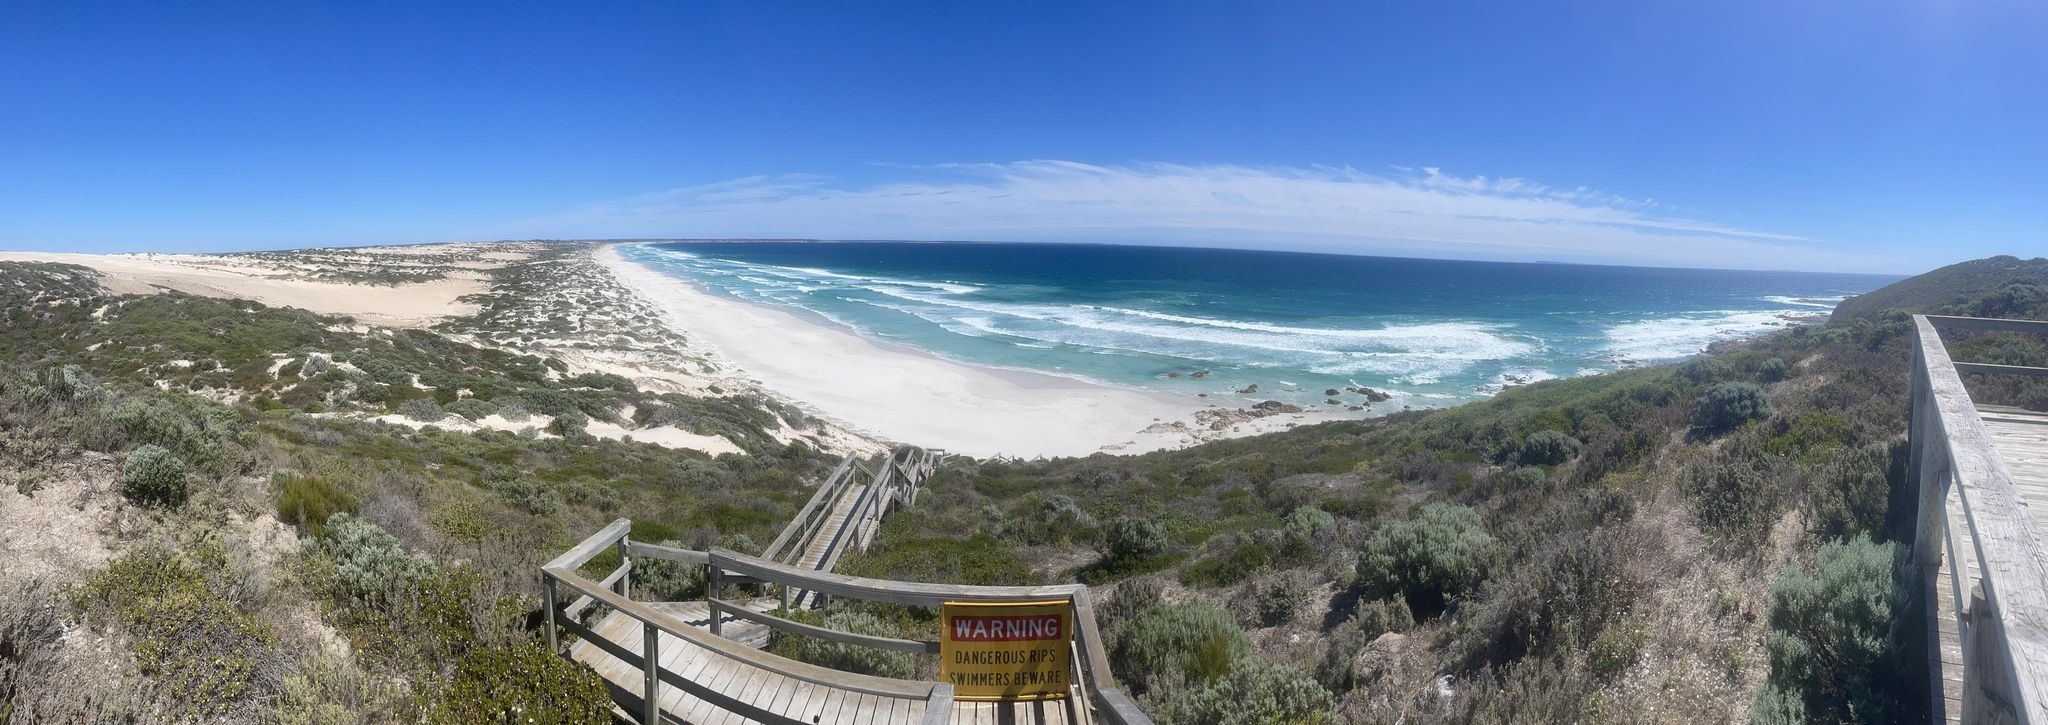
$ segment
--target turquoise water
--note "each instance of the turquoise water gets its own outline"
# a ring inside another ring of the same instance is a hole
[[[1501,263],[1133,246],[879,242],[679,242],[628,245],[621,250],[629,259],[737,299],[798,309],[855,331],[968,363],[1050,373],[1121,386],[1223,397],[1256,383],[1259,398],[1325,407],[1325,389],[1364,386],[1394,393],[1393,405],[1437,406],[1491,395],[1513,384],[1683,359],[1718,341],[1756,335],[1825,314],[1837,301],[1897,280],[1891,276]],[[1347,405],[1365,402],[1349,392],[1339,396]]]

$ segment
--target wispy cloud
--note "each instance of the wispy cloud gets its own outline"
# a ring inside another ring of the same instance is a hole
[[[1380,175],[1347,168],[1285,168],[1159,164],[1101,165],[1054,160],[890,167],[902,180],[850,186],[816,175],[757,176],[587,205],[567,214],[525,221],[506,231],[523,236],[592,237],[778,237],[837,239],[961,239],[1019,241],[1085,241],[1230,246],[1356,253],[1754,268],[1861,269],[1868,264],[1802,237],[1745,229],[1660,214],[1654,201],[1628,199],[1580,187],[1560,188],[1523,179],[1455,176],[1434,168],[1398,168]]]

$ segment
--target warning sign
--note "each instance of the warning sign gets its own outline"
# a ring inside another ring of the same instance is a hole
[[[1064,698],[1072,681],[1070,672],[1073,613],[1069,600],[1046,602],[1014,603],[977,603],[947,602],[943,607],[940,647],[941,680],[953,684],[956,700],[1028,700]]]

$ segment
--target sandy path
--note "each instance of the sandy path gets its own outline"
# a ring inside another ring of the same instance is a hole
[[[609,245],[596,253],[600,263],[659,307],[669,320],[768,389],[804,403],[855,428],[890,439],[973,455],[1022,457],[1086,455],[1113,446],[1127,453],[1186,443],[1185,436],[1137,433],[1158,421],[1184,419],[1204,405],[1191,399],[1088,384],[1060,377],[969,366],[903,347],[880,344],[848,331],[782,310],[720,296],[627,260]]]

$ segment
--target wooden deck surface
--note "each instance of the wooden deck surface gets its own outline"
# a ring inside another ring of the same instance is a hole
[[[1954,591],[1958,582],[1963,586],[1965,603],[1978,589],[1979,572],[1974,549],[1957,491],[1950,489],[1946,508],[1950,535],[1957,538],[1953,559],[1946,550],[1933,584],[1933,602],[1928,611],[1937,635],[1931,642],[1930,663],[1939,674],[1942,708],[1949,723],[1962,722],[1963,683],[1962,678],[1962,645],[1957,625]],[[2048,413],[2001,406],[1978,406],[1979,414],[2033,519],[2035,536],[2040,537],[2048,521]],[[1952,572],[1961,573],[1960,579],[1952,578]]]

